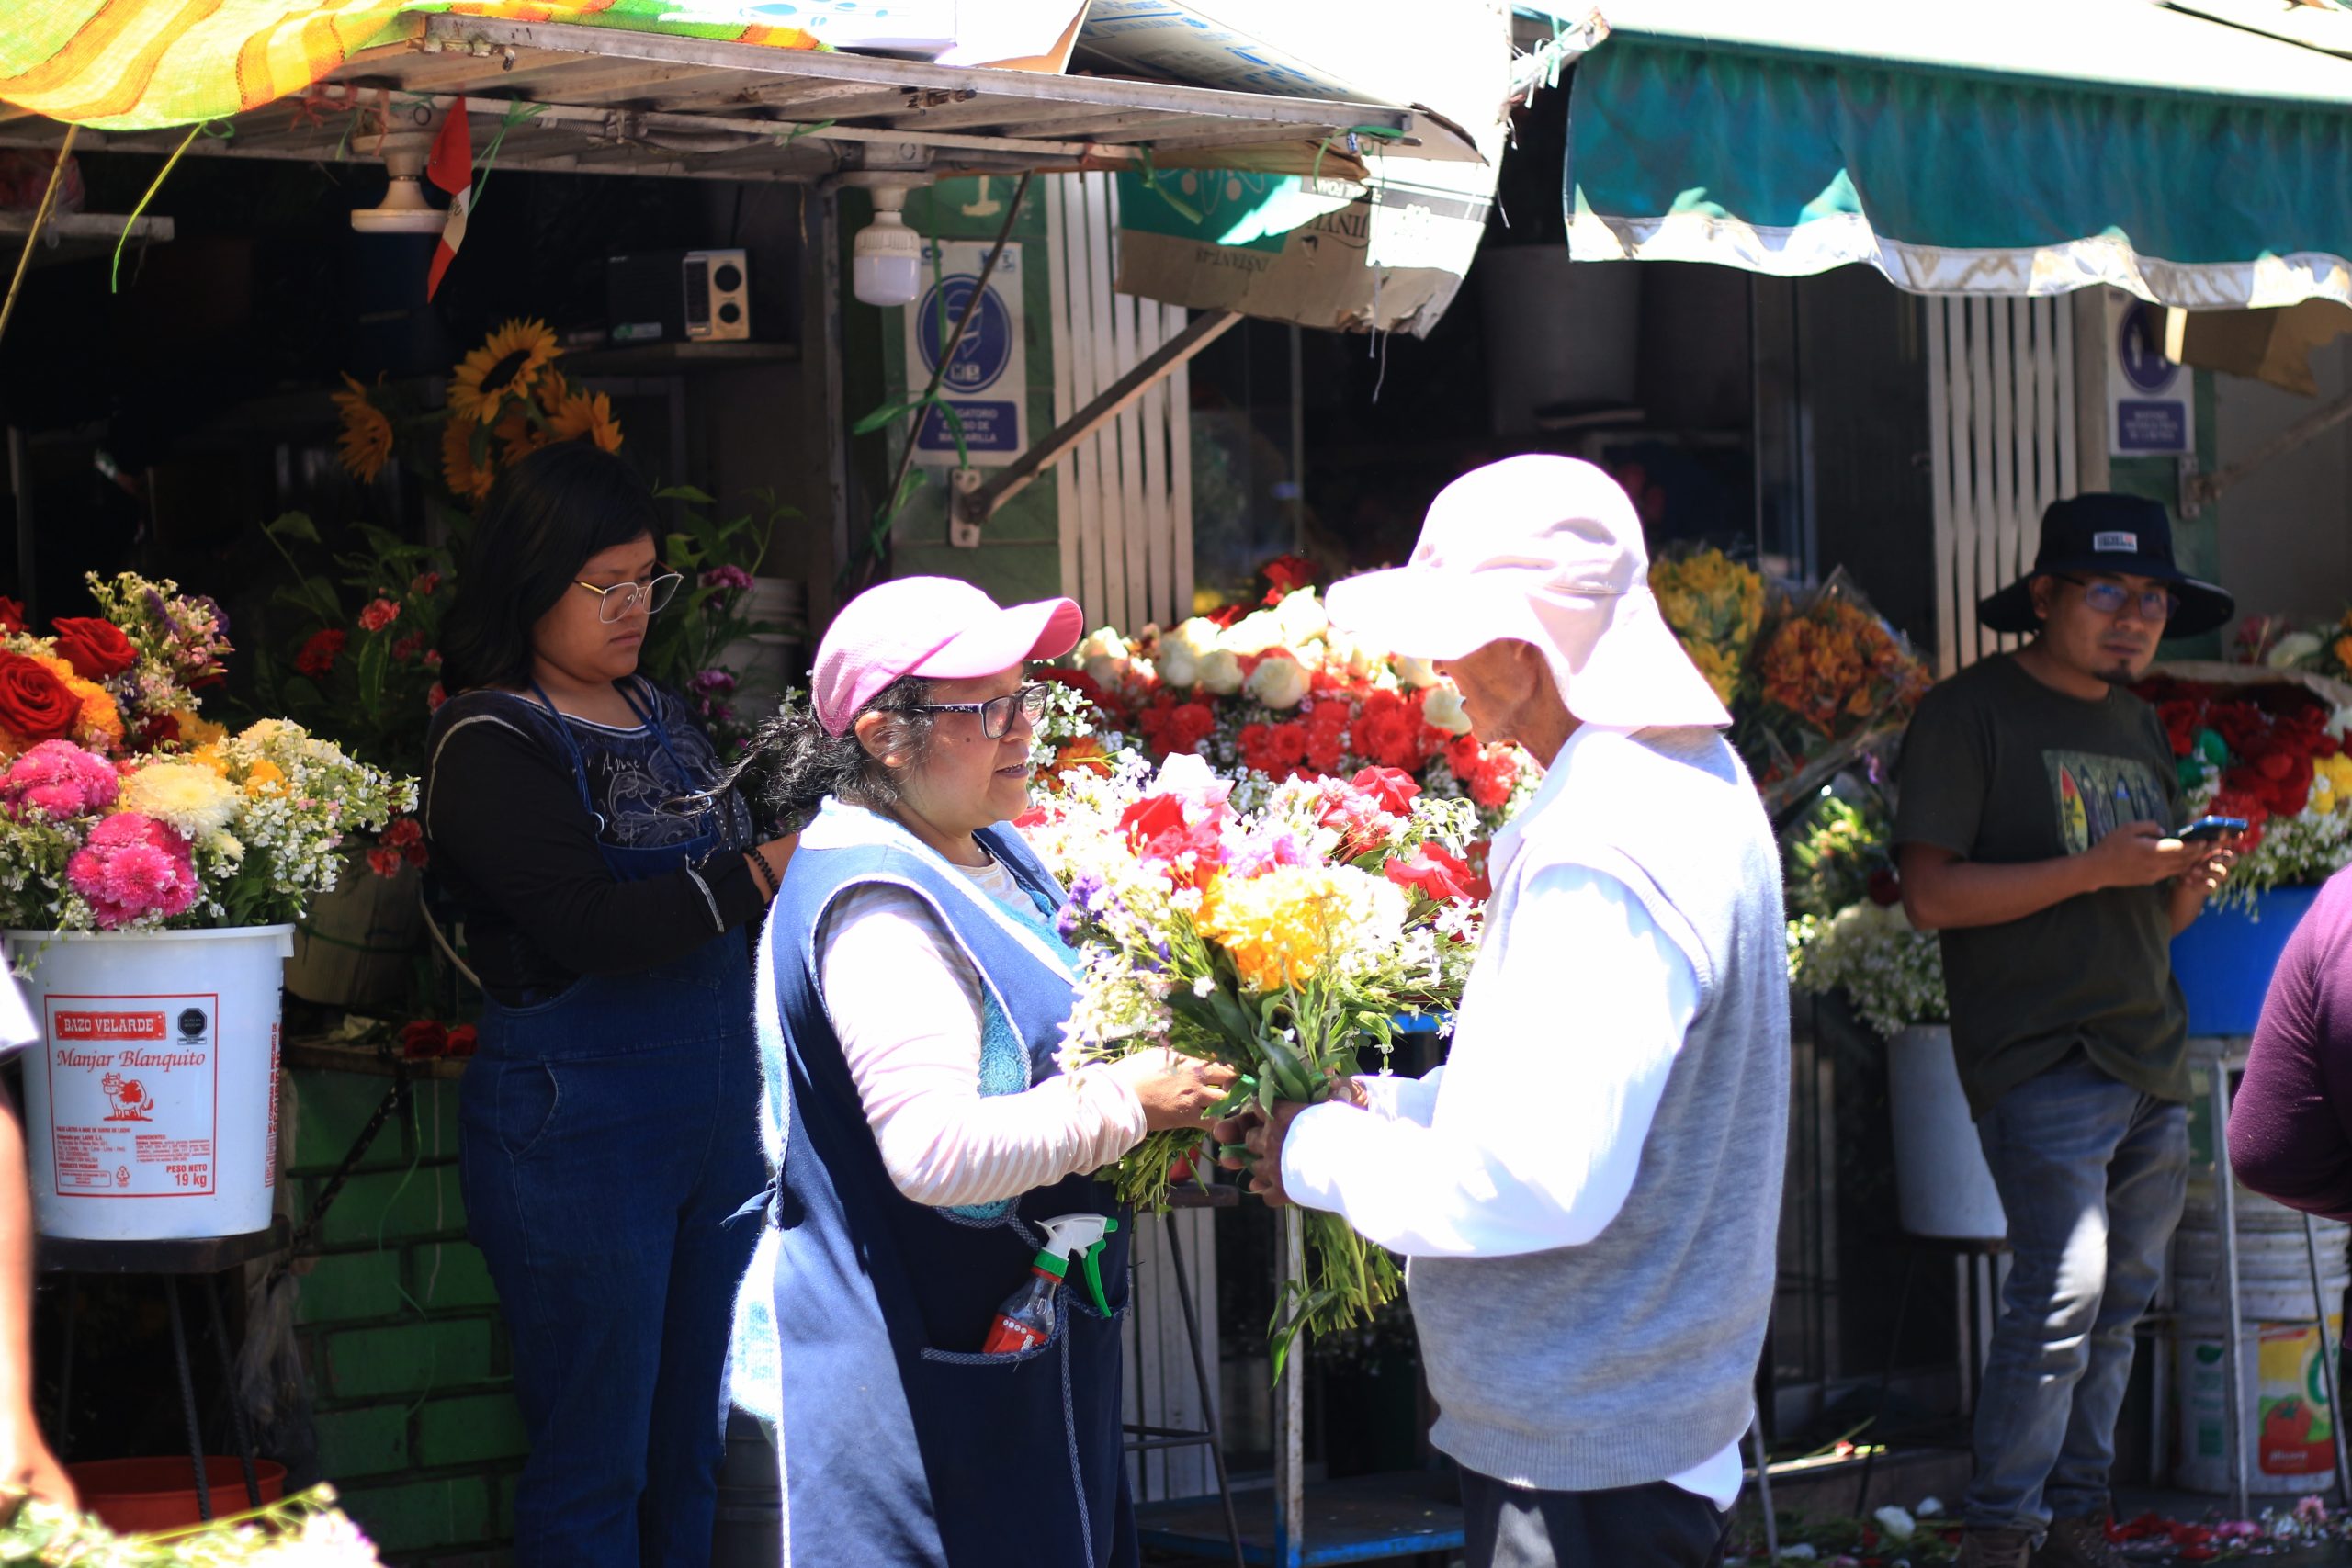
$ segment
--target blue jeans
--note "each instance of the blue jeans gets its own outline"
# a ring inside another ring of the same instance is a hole
[[[2007,1214],[2014,1259],[1983,1382],[1975,1422],[1975,1472],[1964,1512],[1968,1526],[2042,1529],[2053,1517],[2098,1516],[2108,1512],[2115,1422],[2134,1359],[2132,1330],[2159,1286],[2167,1244],[2182,1211],[2188,1164],[2186,1108],[2143,1094],[2075,1057],[2009,1091],[1978,1122],[1980,1138]]]
[[[723,1382],[736,1291],[758,1237],[757,1223],[726,1224],[767,1178],[757,1130],[760,1081],[740,936],[729,933],[683,963],[634,976],[590,976],[538,1008],[491,1009],[462,1086],[460,1164],[470,1234],[485,1257],[511,1336],[515,1389],[532,1445],[514,1503],[516,1568],[707,1568],[727,1402]]]

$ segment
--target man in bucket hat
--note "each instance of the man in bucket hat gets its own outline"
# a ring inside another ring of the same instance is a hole
[[[1957,1065],[2007,1218],[2014,1264],[1980,1393],[1961,1563],[1979,1568],[2122,1568],[2105,1534],[2115,1420],[2132,1369],[2133,1325],[2151,1301],[2183,1201],[2187,1168],[2185,1009],[2169,964],[2169,941],[2192,921],[2230,865],[2225,840],[2181,841],[2178,774],[2155,712],[2126,688],[2145,673],[2162,637],[2195,635],[2227,622],[2231,596],[2178,570],[2165,510],[2153,500],[2086,493],[2048,509],[2033,570],[1980,604],[1979,620],[1994,631],[2033,634],[2017,653],[1991,655],[1941,683],[1922,702],[1906,738],[1894,834],[1906,909],[1918,928],[1940,931]]]
[[[1404,1255],[1427,1377],[1442,1413],[1431,1439],[1460,1462],[1472,1565],[1694,1568],[1720,1561],[1725,1517],[1742,1485],[1739,1441],[1752,1420],[1752,1381],[1771,1301],[1789,1076],[1784,946],[1776,846],[1749,779],[1719,733],[1728,717],[1659,615],[1637,515],[1621,488],[1592,465],[1556,456],[1521,456],[1466,474],[1436,498],[1408,564],[1333,585],[1331,619],[1367,643],[1432,660],[1456,684],[1480,736],[1520,742],[1547,769],[1540,791],[1495,839],[1485,931],[1445,1065],[1421,1079],[1360,1078],[1329,1104],[1222,1124],[1220,1139],[1249,1144],[1259,1192],[1340,1213],[1371,1239]]]

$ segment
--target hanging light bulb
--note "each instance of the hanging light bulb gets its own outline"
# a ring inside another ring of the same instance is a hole
[[[872,192],[876,209],[875,219],[856,234],[854,243],[853,292],[858,300],[879,307],[902,307],[917,299],[922,287],[922,239],[904,222],[903,207],[907,189],[900,185],[877,185]]]

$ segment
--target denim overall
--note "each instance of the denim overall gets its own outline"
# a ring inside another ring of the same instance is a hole
[[[709,1562],[725,1415],[723,1387],[732,1294],[757,1237],[723,1222],[766,1178],[757,1129],[759,1078],[745,932],[718,933],[688,956],[646,972],[584,976],[551,998],[512,1008],[489,998],[460,1096],[461,1171],[470,1235],[484,1255],[511,1334],[515,1387],[532,1445],[514,1503],[516,1568],[679,1568]],[[600,847],[612,875],[622,882],[666,875],[712,851],[719,833],[710,821],[690,840],[657,848]],[[685,790],[695,784],[660,723],[622,689],[633,710],[650,727]],[[584,809],[594,816],[584,757],[559,716]]]
[[[1130,1216],[1104,1184],[1080,1174],[980,1211],[930,1208],[905,1198],[888,1177],[816,984],[815,932],[833,898],[857,884],[893,883],[922,896],[982,976],[992,1028],[1011,1024],[1033,1085],[1057,1072],[1054,1055],[1073,998],[1071,972],[1046,920],[1062,892],[1015,832],[991,828],[978,837],[1037,904],[1036,922],[1021,921],[911,840],[797,852],[769,920],[784,1061],[768,1065],[782,1080],[786,1148],[769,1216],[780,1231],[773,1292],[781,1370],[787,1562],[807,1568],[870,1563],[903,1568],[1126,1568],[1139,1560],[1122,1453],[1121,1324],[1127,1307]],[[1077,1267],[1057,1296],[1057,1328],[1045,1344],[1012,1356],[976,1354],[998,1306],[1023,1282],[1041,1239],[1037,1223],[1071,1212],[1120,1214],[1100,1268],[1111,1314],[1096,1310]]]

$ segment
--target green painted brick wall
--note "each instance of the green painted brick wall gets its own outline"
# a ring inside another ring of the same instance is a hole
[[[511,1391],[511,1354],[486,1265],[464,1235],[465,1220],[457,1168],[457,1082],[420,1082],[408,1110],[384,1126],[322,1223],[317,1255],[298,1276],[297,1323],[312,1386],[318,1466],[392,1562],[453,1568],[503,1562],[512,1529],[512,1491],[528,1446]],[[288,1075],[296,1101],[292,1176],[306,1208],[324,1186],[390,1086],[380,1077],[303,1069]]]

